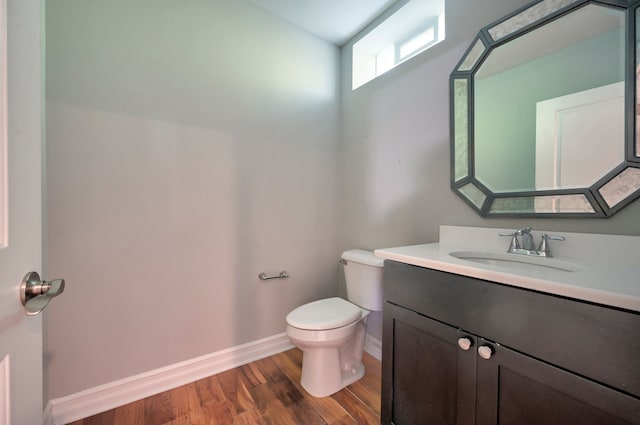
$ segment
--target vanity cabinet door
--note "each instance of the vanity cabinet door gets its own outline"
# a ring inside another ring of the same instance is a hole
[[[442,425],[474,425],[475,408],[476,338],[453,327],[446,325],[390,303],[385,303],[384,330],[382,424],[409,425],[437,424]]]
[[[625,394],[501,346],[478,338],[478,347],[485,347],[485,355],[491,355],[487,360],[479,356],[477,366],[477,400],[476,425],[565,425],[569,424],[596,425],[640,424],[640,400]]]

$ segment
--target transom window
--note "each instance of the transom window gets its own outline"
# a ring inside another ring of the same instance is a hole
[[[445,38],[444,0],[408,0],[389,10],[361,34],[359,39],[353,45],[352,89],[354,90],[366,83],[392,69],[396,66],[426,50],[441,41]]]

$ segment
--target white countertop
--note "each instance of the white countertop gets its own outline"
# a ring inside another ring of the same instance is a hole
[[[440,243],[423,244],[374,250],[375,255],[380,258],[509,285],[640,312],[640,237],[554,232],[544,232],[551,234],[560,234],[567,239],[563,242],[552,241],[553,258],[535,258],[539,264],[569,264],[572,271],[543,267],[536,268],[520,267],[517,262],[504,265],[479,263],[451,256],[451,252],[479,252],[504,256],[510,239],[498,236],[498,232],[506,232],[514,229],[494,229],[451,226],[441,226]],[[520,254],[507,254],[519,261]],[[539,241],[539,232],[534,232],[535,242]]]

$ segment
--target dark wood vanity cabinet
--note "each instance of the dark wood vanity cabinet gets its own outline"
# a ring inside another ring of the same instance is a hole
[[[492,424],[539,425],[640,424],[640,315],[633,313],[452,274],[386,260],[385,265],[385,294],[383,344],[382,424],[411,425],[488,425]]]

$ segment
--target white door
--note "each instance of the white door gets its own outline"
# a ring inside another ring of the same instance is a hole
[[[2,19],[2,62],[6,63],[6,82],[0,89],[3,107],[0,114],[2,142],[0,165],[0,272],[0,425],[42,425],[42,315],[27,316],[20,300],[19,287],[23,276],[30,271],[41,272],[42,250],[42,148],[43,132],[42,37],[43,0],[0,0]]]
[[[615,167],[623,162],[625,157],[624,144],[624,82],[618,82],[542,101],[536,104],[536,169],[535,173],[536,189],[560,189],[589,187]],[[566,167],[567,163],[589,165],[580,167]]]

